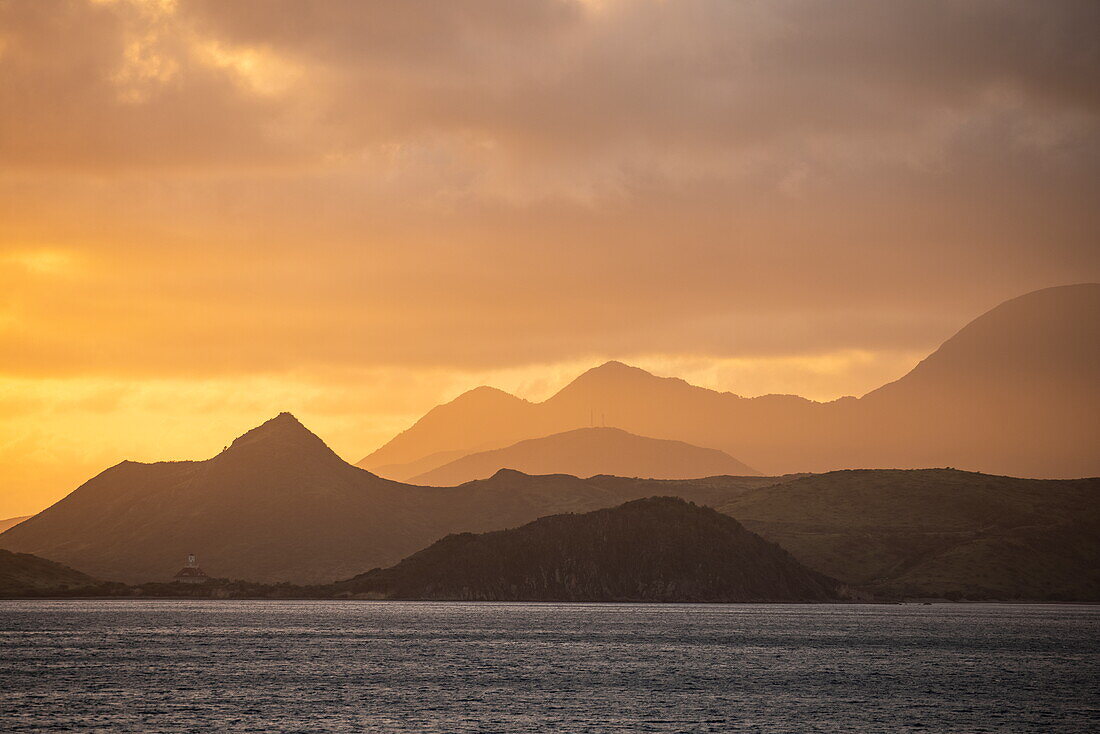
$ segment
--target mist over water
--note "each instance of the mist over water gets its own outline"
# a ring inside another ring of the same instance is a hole
[[[1087,731],[1100,725],[1100,606],[638,605],[465,603],[184,601],[16,601],[0,605],[0,721],[4,730],[233,731],[537,732],[622,730],[659,732],[754,731]]]

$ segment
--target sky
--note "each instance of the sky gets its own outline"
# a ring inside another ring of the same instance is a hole
[[[1008,298],[1043,287],[1100,280],[1100,5],[1093,1],[709,0],[235,0],[0,0],[0,517],[36,512],[119,460],[207,459],[238,434],[287,409],[347,459],[355,462],[437,404],[484,383],[539,401],[589,367],[612,358],[742,396],[794,392],[819,401],[863,393],[901,376],[968,321]]]

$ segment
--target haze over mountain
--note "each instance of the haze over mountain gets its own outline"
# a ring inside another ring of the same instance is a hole
[[[358,464],[367,469],[385,466],[392,471],[413,462],[423,472],[434,454],[445,464],[457,454],[479,452],[582,427],[593,414],[605,416],[606,423],[635,434],[723,450],[766,473],[816,472],[857,467],[899,467],[955,466],[978,471],[1034,477],[1080,477],[1100,474],[1100,302],[1100,283],[1042,289],[1006,302],[971,322],[904,377],[862,397],[819,403],[784,394],[751,398],[694,387],[679,379],[659,377],[615,361],[588,371],[546,401],[534,404],[491,388],[477,388],[439,406]]]
[[[583,514],[544,517],[518,528],[477,535],[469,533],[448,536],[390,568],[372,570],[337,586],[352,593],[397,599],[703,602],[816,601],[838,598],[836,582],[801,565],[780,547],[753,534],[732,518],[673,497],[653,497]]]
[[[759,475],[756,471],[719,450],[702,448],[682,442],[648,438],[610,427],[587,427],[539,438],[522,441],[507,448],[471,454],[409,479],[414,484],[449,486],[491,476],[502,468],[514,469],[528,474],[548,474],[561,473],[584,477],[601,474],[659,479],[688,479],[719,475]]]

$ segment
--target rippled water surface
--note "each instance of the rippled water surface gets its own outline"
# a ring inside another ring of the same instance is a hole
[[[266,731],[535,732],[624,730],[633,732],[1096,731],[1100,726],[1100,607],[993,605],[882,606],[499,604],[359,602],[135,601],[0,601],[0,729],[15,731]]]

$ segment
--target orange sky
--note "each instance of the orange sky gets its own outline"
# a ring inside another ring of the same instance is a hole
[[[967,321],[1006,298],[1049,285],[1099,280],[1100,54],[1092,36],[1100,14],[1095,2],[920,3],[690,0],[484,0],[392,2],[17,0],[0,4],[0,517],[37,511],[120,459],[207,458],[240,432],[288,409],[354,462],[434,405],[483,382],[539,400],[591,365],[612,358],[742,395],[789,391],[819,399],[862,393],[899,376]]]

